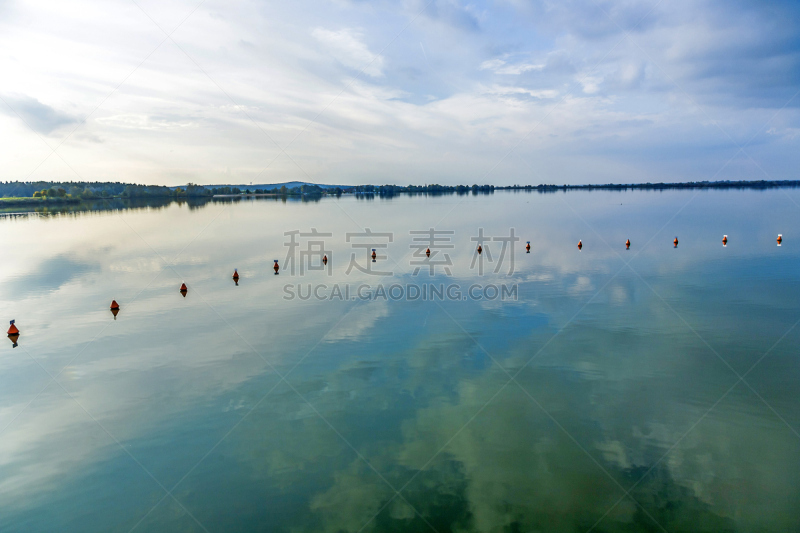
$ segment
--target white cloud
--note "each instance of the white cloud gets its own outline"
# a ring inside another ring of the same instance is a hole
[[[602,83],[603,79],[599,77],[591,76],[585,76],[578,81],[583,86],[583,93],[591,95],[597,93],[600,89],[600,84]]]
[[[344,29],[337,31],[333,31],[317,27],[312,33],[313,37],[323,44],[334,57],[346,66],[359,71],[363,70],[365,74],[374,77],[383,77],[384,57],[371,52],[363,41],[363,35],[350,29]]]
[[[531,71],[540,71],[545,68],[545,64],[525,63],[509,64],[505,61],[501,59],[491,59],[483,62],[480,66],[480,70],[491,70],[497,74],[510,75],[517,75]]]

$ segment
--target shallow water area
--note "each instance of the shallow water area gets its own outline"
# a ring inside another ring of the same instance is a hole
[[[0,277],[0,319],[16,321],[22,335],[0,351],[0,531],[652,531],[791,531],[800,528],[800,368],[796,348],[800,335],[800,192],[796,189],[559,192],[503,192],[469,195],[323,198],[315,202],[269,199],[80,212],[55,216],[0,219],[0,243],[5,251]],[[440,241],[420,241],[432,227]],[[113,298],[121,305],[116,317],[108,307]]]

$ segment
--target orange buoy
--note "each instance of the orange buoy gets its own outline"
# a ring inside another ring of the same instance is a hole
[[[426,252],[426,256],[429,257],[430,257],[431,253],[430,248],[427,248]]]
[[[372,253],[371,256],[373,261],[375,261],[377,257],[376,250],[377,249],[372,249]]]
[[[327,264],[328,260],[327,255],[324,255],[322,260],[323,264]]]
[[[8,331],[8,337],[12,343],[12,348],[16,348],[18,345],[17,341],[18,341],[20,335],[18,329],[15,325],[15,320],[10,320],[10,327]]]
[[[181,287],[180,288],[180,292],[186,292],[188,291],[187,287],[185,283],[182,283]]]
[[[629,249],[630,245],[631,244],[629,239],[627,239],[625,245],[626,245],[626,249]]]
[[[478,245],[477,250],[478,254],[481,254],[482,252],[482,246],[480,245]]]
[[[275,274],[278,274],[280,268],[278,262],[278,260],[274,260],[274,265],[273,267]]]
[[[582,249],[582,242],[580,239],[579,242],[577,246],[579,250]]]
[[[234,280],[238,280],[239,278],[238,269],[235,269],[232,277]]]
[[[777,242],[779,246],[782,242],[782,234],[779,234],[777,238]]]
[[[119,310],[120,308],[119,304],[115,301],[117,300],[112,300],[110,307],[111,310]]]
[[[676,247],[678,246],[678,239],[679,238],[675,237],[673,243],[675,248]]]
[[[727,236],[728,235],[724,235],[722,241],[723,245],[726,246],[728,241]]]
[[[526,252],[529,253],[530,253],[531,246],[530,245],[530,241],[527,241],[526,246]]]

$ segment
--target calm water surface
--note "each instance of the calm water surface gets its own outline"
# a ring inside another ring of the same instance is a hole
[[[269,201],[170,207],[1,221],[0,319],[15,319],[22,333],[16,348],[7,340],[0,350],[0,531],[281,531],[481,531],[797,531],[800,527],[800,326],[800,191],[713,191],[524,193],[361,200],[346,196],[312,203]],[[464,294],[472,284],[517,286],[517,300],[486,299],[290,298],[285,287],[342,287],[393,285],[457,285]],[[324,239],[331,271],[272,272],[273,258],[287,266],[286,231],[332,233]],[[411,230],[452,230],[452,249],[433,249],[435,259],[450,255],[452,271],[415,271]],[[361,267],[369,264],[346,236],[367,229],[394,234],[374,267],[391,273],[382,277],[348,269],[354,252]],[[518,235],[511,274],[509,249],[498,273],[501,241],[487,244],[493,260],[480,275],[473,248],[480,227],[486,236]],[[113,298],[123,306],[115,320],[108,308]],[[234,267],[242,275],[237,287],[230,278]],[[186,298],[177,291],[182,281],[190,287]]]

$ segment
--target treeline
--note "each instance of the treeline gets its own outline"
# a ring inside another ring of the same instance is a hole
[[[457,185],[453,186],[433,184],[419,186],[415,185],[402,186],[394,185],[362,185],[344,189],[344,192],[351,192],[358,194],[378,195],[384,197],[390,197],[399,194],[425,194],[429,195],[448,194],[489,194],[493,193],[496,187],[492,185],[481,185],[473,184],[472,186],[462,185]]]
[[[53,197],[68,197],[79,198],[85,193],[90,193],[94,196],[111,197],[120,195],[127,184],[118,182],[50,182],[46,181],[24,182],[12,181],[14,182],[0,182],[0,197],[32,197],[36,196]]]
[[[344,189],[340,187],[329,187],[325,188],[314,184],[304,184],[304,185],[288,188],[284,185],[279,188],[265,189],[256,189],[252,190],[248,189],[242,190],[236,187],[211,188],[212,195],[265,194],[286,196],[291,195],[321,196],[324,195],[343,195]]]
[[[618,184],[609,183],[605,184],[570,185],[540,184],[536,186],[528,185],[517,185],[496,187],[500,190],[534,190],[544,192],[563,190],[653,190],[686,189],[764,189],[784,187],[795,188],[800,186],[800,180],[770,180],[736,181],[724,180],[722,181],[707,181],[668,183],[660,182],[656,183]]]

